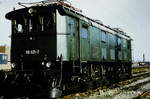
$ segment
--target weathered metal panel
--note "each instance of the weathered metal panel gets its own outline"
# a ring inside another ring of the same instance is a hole
[[[102,47],[101,50],[101,59],[103,60],[107,60],[108,56],[107,58],[107,48],[106,47]]]
[[[67,26],[68,40],[68,46],[69,52],[68,52],[70,60],[75,60],[79,59],[79,31],[78,24],[78,20],[72,17],[68,16],[67,17]]]
[[[66,34],[67,32],[66,27],[67,29],[66,16],[61,16],[57,10],[56,9],[57,21],[57,34],[62,33]]]
[[[116,45],[116,36],[112,34],[109,33],[109,48],[114,48]]]
[[[128,40],[127,45],[128,43],[127,47],[128,51],[128,56],[127,54],[128,60],[129,61],[131,62],[132,60],[132,56],[131,52],[132,54],[131,45],[131,40]]]
[[[115,59],[115,54],[116,40],[116,36],[114,34],[108,33],[108,40],[109,38],[108,43],[108,52],[109,56],[108,54],[108,58],[110,61],[114,61]]]
[[[123,39],[122,40],[122,57],[123,55],[122,60],[126,61],[127,59],[127,40]]]
[[[67,40],[67,32],[66,27],[67,25],[66,20],[66,16],[61,16],[58,11],[56,11],[57,21],[57,58],[59,56],[60,58],[61,54],[63,56],[63,60],[68,60],[68,50],[67,47],[68,49]]]
[[[108,49],[108,33],[103,31],[102,30],[100,36],[101,34],[100,42],[102,43],[100,44],[101,52],[101,60],[103,61],[104,60],[108,60],[108,54],[109,56]]]
[[[98,28],[94,27],[90,27],[90,45],[91,49],[90,47],[91,52],[90,50],[91,54],[90,53],[91,56],[90,57],[92,61],[99,61],[100,59],[100,30]]]
[[[80,53],[81,55],[80,56],[81,60],[88,61],[90,57],[90,52],[89,41],[90,40],[81,38],[80,41]]]
[[[68,60],[68,56],[67,43],[67,35],[57,35],[57,58],[59,56],[60,58],[61,54],[63,56],[63,60]]]
[[[127,61],[131,61],[131,54],[130,43],[127,42],[130,42],[125,39],[122,39],[122,51],[123,59],[121,60]],[[128,46],[128,44],[129,44],[129,45]]]
[[[122,52],[123,51],[118,51],[118,59],[121,60],[122,60],[122,55],[123,57]]]
[[[115,60],[115,49],[110,49],[110,58],[111,60]]]

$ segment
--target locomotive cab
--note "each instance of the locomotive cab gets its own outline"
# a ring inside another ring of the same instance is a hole
[[[60,72],[61,68],[60,63],[55,61],[59,60],[60,61],[60,58],[57,58],[56,53],[57,53],[56,46],[56,15],[56,9],[55,7],[47,6],[32,6],[32,7],[15,10],[6,14],[6,18],[10,20],[11,20],[12,25],[11,46],[11,56],[12,70],[16,72],[18,76],[16,76],[15,81],[19,85],[10,85],[10,94],[14,90],[19,93],[17,94],[20,95],[28,95],[34,92],[35,97],[38,93],[41,94],[45,93],[43,97],[43,95],[41,96],[42,98],[47,97],[52,97],[50,98],[61,96],[61,91],[56,88],[60,87],[61,82],[61,78],[62,72]],[[23,86],[28,86],[28,88],[23,88]],[[13,89],[14,87],[20,89]]]
[[[11,46],[11,61],[13,65],[17,68],[17,66],[21,65],[22,62],[24,66],[23,68],[25,69],[34,68],[34,69],[38,68],[38,65],[36,64],[44,64],[44,62],[47,62],[52,61],[56,59],[56,17],[56,10],[51,8],[43,7],[33,7],[29,8],[26,8],[18,10],[15,10],[7,14],[6,17],[7,18],[11,20],[12,24]]]

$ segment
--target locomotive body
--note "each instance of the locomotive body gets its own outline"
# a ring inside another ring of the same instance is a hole
[[[106,84],[105,79],[107,82],[116,81],[124,77],[131,77],[131,66],[132,62],[131,57],[131,38],[122,31],[118,29],[113,29],[105,25],[87,17],[81,14],[75,10],[75,8],[63,2],[57,2],[55,3],[45,4],[33,6],[13,11],[6,14],[6,18],[11,20],[12,24],[11,47],[11,57],[12,69],[11,73],[8,73],[8,78],[2,79],[4,83],[5,87],[0,88],[3,89],[2,95],[6,98],[11,99],[11,98],[24,96],[30,99],[42,99],[53,98],[61,96],[65,93],[74,89],[81,91],[80,87],[84,88],[89,86],[87,82],[96,82],[97,86],[100,86],[102,82],[102,84]]]

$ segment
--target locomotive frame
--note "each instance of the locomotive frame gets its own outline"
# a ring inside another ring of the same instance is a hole
[[[3,96],[7,99],[12,99],[16,97],[22,97],[24,96],[30,99],[45,99],[58,97],[64,94],[68,93],[74,89],[74,91],[83,91],[91,88],[95,88],[100,86],[100,85],[113,83],[125,78],[131,77],[131,66],[132,62],[131,55],[131,41],[132,39],[119,29],[114,29],[99,22],[85,16],[80,13],[73,7],[61,1],[46,4],[41,2],[39,5],[33,6],[13,11],[6,14],[6,18],[12,21],[11,49],[11,55],[12,71],[7,74],[8,78],[2,77],[4,86],[1,86],[1,91]]]

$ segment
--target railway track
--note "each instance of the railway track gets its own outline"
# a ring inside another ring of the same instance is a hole
[[[150,90],[149,90],[145,92],[139,96],[139,99],[150,99]]]
[[[78,93],[62,97],[63,98],[57,98],[60,99],[120,99],[120,97],[125,97],[122,99],[144,99],[145,95],[149,94],[150,91],[147,92],[147,90],[150,90],[150,68],[144,68],[146,69],[145,72],[142,68],[142,72],[133,72],[132,77],[130,79],[114,84],[113,85],[108,87],[109,86],[103,86],[97,89],[92,90],[88,90],[87,92]],[[148,97],[147,99],[149,99]],[[146,94],[143,94],[144,93]]]

